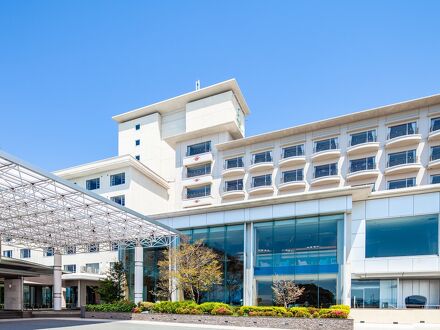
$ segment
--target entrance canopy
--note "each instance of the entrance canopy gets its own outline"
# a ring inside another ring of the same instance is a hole
[[[17,245],[37,249],[52,249],[62,254],[111,250],[115,250],[119,246],[124,246],[130,248],[137,246],[151,247],[168,245],[178,236],[179,232],[146,217],[130,209],[124,207],[52,174],[36,169],[30,165],[0,150],[0,236],[3,242],[9,245]]]

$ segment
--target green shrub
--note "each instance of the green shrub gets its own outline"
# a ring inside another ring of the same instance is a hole
[[[294,314],[291,313],[283,307],[267,306],[242,306],[238,312],[237,313],[238,315],[259,316],[273,316],[286,317],[290,317]]]
[[[135,307],[136,309],[136,304],[133,303],[128,301],[121,301],[116,303],[108,304],[86,305],[86,311],[95,312],[132,312]]]
[[[176,313],[179,314],[183,314],[198,315],[203,314],[203,311],[197,305],[191,306],[193,305],[189,305],[185,307],[180,307],[176,309]]]
[[[199,306],[193,301],[172,302],[170,301],[162,301],[164,302],[159,302],[154,304],[152,308],[153,311],[159,313],[177,314],[177,309],[180,308],[194,307]]]
[[[211,313],[213,309],[220,307],[231,309],[231,305],[230,307],[228,304],[216,302],[206,302],[199,305],[200,309],[205,313]]]
[[[230,307],[229,305],[223,304],[221,304],[226,306],[220,306],[222,305],[217,306],[212,309],[210,314],[213,315],[233,315],[234,312],[233,311]]]
[[[349,313],[347,310],[337,309],[328,309],[327,311],[322,313],[323,314],[319,316],[322,318],[337,318],[344,319],[348,318]]]
[[[346,305],[345,305],[339,304],[341,305],[334,305],[330,306],[330,309],[345,310],[349,312],[350,310],[350,306]]]
[[[139,310],[140,308],[140,312],[147,311],[152,311],[155,304],[151,302],[139,302],[138,305]]]
[[[289,310],[293,315],[293,317],[305,318],[309,318],[313,316],[310,313],[308,308],[306,307],[293,307]]]

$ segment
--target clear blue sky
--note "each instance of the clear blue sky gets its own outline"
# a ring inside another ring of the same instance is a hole
[[[0,148],[48,170],[52,170],[117,155],[117,128],[110,116],[193,90],[195,79],[201,79],[202,87],[234,77],[238,80],[252,112],[247,121],[247,136],[316,120],[440,92],[440,1],[192,1],[93,1],[31,1],[1,0],[0,5]]]

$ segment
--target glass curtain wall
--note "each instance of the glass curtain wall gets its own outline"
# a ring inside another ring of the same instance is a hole
[[[191,242],[199,240],[203,240],[204,244],[212,249],[219,254],[223,265],[223,283],[213,288],[213,290],[202,297],[201,301],[216,301],[236,305],[242,305],[243,301],[243,276],[244,238],[244,225],[232,225],[230,226],[212,227],[187,230],[182,232],[188,236]]]
[[[163,259],[165,248],[163,247],[159,247],[155,248],[144,248],[143,253],[143,258],[144,268],[143,273],[144,277],[143,288],[143,297],[145,301],[155,302],[157,298],[155,294],[158,280],[159,280],[159,275],[158,262]],[[134,299],[134,249],[120,249],[119,252],[120,259],[124,264],[126,271],[128,292],[130,301]]]
[[[304,293],[295,304],[309,306],[327,306],[337,303],[338,299],[337,288],[337,282],[339,266],[338,251],[343,248],[338,237],[338,227],[343,226],[343,215],[335,215],[331,216],[325,216],[255,223],[254,228],[254,244],[255,252],[254,275],[256,283],[256,304],[261,305],[273,305],[272,285],[274,278],[288,279],[305,288]]]

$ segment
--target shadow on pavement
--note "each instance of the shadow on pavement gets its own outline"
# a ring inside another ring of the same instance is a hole
[[[40,329],[63,328],[68,327],[83,326],[97,324],[102,324],[112,322],[112,321],[95,321],[70,320],[62,319],[64,320],[50,319],[26,319],[22,320],[18,320],[4,321],[0,322],[0,330],[36,330]]]

